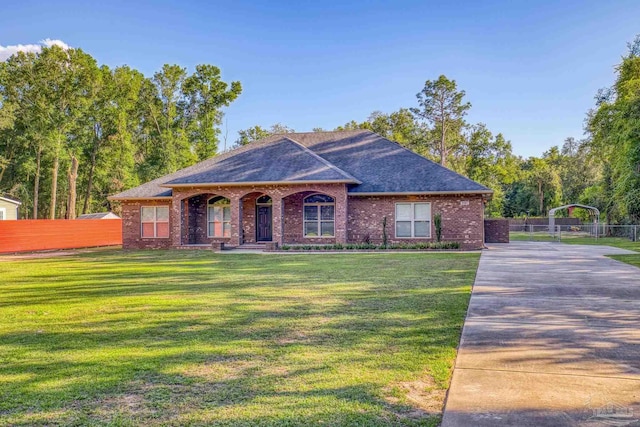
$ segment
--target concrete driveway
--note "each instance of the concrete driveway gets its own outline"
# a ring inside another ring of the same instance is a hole
[[[443,418],[442,427],[465,426],[640,426],[640,269],[608,258],[604,254],[621,254],[633,252],[604,246],[583,246],[554,243],[523,242],[492,246],[482,254]]]

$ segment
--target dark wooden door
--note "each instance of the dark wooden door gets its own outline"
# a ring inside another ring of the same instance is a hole
[[[261,206],[257,206],[256,223],[256,241],[272,241],[272,206]]]

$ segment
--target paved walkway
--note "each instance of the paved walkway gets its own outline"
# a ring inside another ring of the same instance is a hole
[[[554,243],[521,242],[504,245],[492,245],[482,254],[444,414],[442,427],[549,426],[640,426],[640,269],[613,260],[603,255],[630,253],[624,250],[602,246],[583,246]]]

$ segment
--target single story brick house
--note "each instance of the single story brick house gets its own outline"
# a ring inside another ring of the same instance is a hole
[[[377,243],[383,241],[383,219],[386,218],[386,232],[390,243],[436,241],[433,216],[440,212],[442,220],[442,241],[457,241],[465,248],[482,248],[484,241],[484,203],[492,194],[491,190],[370,131],[351,131],[300,133],[275,135],[216,156],[189,167],[110,197],[122,205],[123,248],[176,248],[223,243],[228,247],[269,242],[273,245],[312,243],[317,244],[360,242]]]

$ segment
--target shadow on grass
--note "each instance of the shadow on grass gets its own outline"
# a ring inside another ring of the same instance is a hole
[[[60,260],[40,260],[2,265],[12,280],[0,288],[2,314],[0,340],[0,376],[5,384],[0,391],[0,420],[10,424],[112,424],[305,425],[324,422],[333,425],[435,425],[439,412],[402,399],[402,393],[390,391],[395,383],[418,377],[434,377],[436,390],[446,386],[466,309],[478,255],[342,255],[267,257],[162,252],[118,253],[86,255]]]

